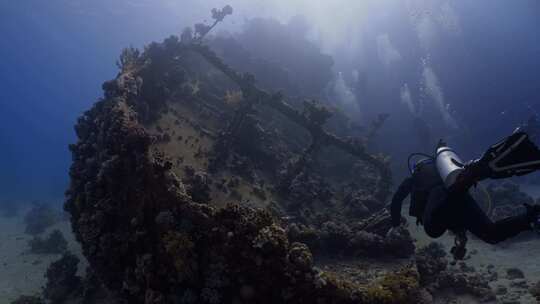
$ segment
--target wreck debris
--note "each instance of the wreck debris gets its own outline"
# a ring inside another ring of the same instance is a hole
[[[171,36],[161,44],[153,43],[138,57],[135,64],[104,85],[104,97],[79,119],[75,128],[79,142],[69,147],[74,157],[70,172],[71,182],[64,208],[70,213],[73,230],[94,273],[110,291],[130,303],[337,303],[417,303],[419,278],[413,266],[372,285],[367,286],[341,280],[330,272],[324,272],[314,267],[311,246],[326,251],[331,243],[339,246],[338,251],[355,253],[375,248],[379,253],[403,241],[412,246],[412,239],[404,231],[403,238],[388,238],[375,232],[361,233],[356,227],[322,212],[313,212],[303,205],[298,209],[307,215],[299,219],[318,225],[299,232],[294,240],[292,230],[281,226],[283,219],[277,219],[266,209],[258,209],[248,204],[231,203],[217,207],[208,193],[218,182],[222,190],[230,185],[238,195],[269,198],[274,192],[251,166],[250,160],[240,155],[233,155],[228,178],[190,166],[188,158],[180,163],[184,173],[175,166],[179,158],[156,148],[156,135],[170,131],[157,120],[168,114],[176,121],[173,97],[177,97],[197,111],[201,119],[213,117],[207,106],[197,106],[197,93],[215,89],[197,80],[190,79],[190,66],[182,64],[182,60],[194,60],[185,51],[196,51],[233,80],[238,74],[223,64],[214,53],[199,43],[186,44]],[[245,74],[236,83],[240,87],[248,106],[232,115],[222,148],[227,152],[227,140],[236,140],[241,128],[235,126],[261,126],[258,113],[249,106],[259,104],[272,108],[311,133],[312,152],[325,145],[335,146],[376,168],[380,174],[376,190],[362,197],[368,206],[367,198],[381,206],[389,191],[390,170],[384,161],[365,152],[363,141],[340,138],[324,130],[323,125],[329,116],[326,109],[313,102],[306,103],[302,112],[284,102],[280,93],[269,94],[254,86],[254,77]],[[174,143],[178,149],[198,149],[187,134],[182,141],[160,142],[161,146]],[[315,173],[302,171],[292,179],[299,184],[319,180]],[[193,38],[186,32],[183,38],[201,40],[209,29],[200,27]],[[63,276],[77,281],[71,267]],[[331,196],[327,186],[316,199]],[[271,137],[274,132],[261,128],[256,131]],[[63,293],[50,291],[46,296],[60,298]],[[228,13],[215,10],[216,21]],[[282,161],[293,154],[284,152],[279,157]],[[306,161],[315,154],[304,150]],[[74,265],[74,260],[67,258],[68,265]],[[303,181],[303,173],[312,175]],[[171,122],[170,126],[181,127]]]
[[[370,128],[368,132],[366,137],[367,142],[371,142],[375,137],[380,129],[381,129],[385,122],[389,117],[390,115],[386,113],[383,113],[378,115],[376,119],[371,123]]]
[[[162,154],[150,152],[151,137],[137,119],[137,115],[121,95],[109,100],[100,101],[80,119],[76,128],[79,142],[71,147],[75,159],[70,172],[72,181],[65,208],[70,213],[74,231],[90,264],[109,289],[118,293],[131,303],[173,303],[180,299],[190,299],[204,303],[226,302],[255,296],[259,303],[302,303],[306,301],[326,303],[360,303],[365,296],[359,287],[338,280],[309,266],[310,254],[305,246],[290,243],[284,230],[278,226],[267,212],[237,205],[229,205],[221,209],[195,203],[185,191],[182,182],[169,171],[172,165]],[[95,159],[96,168],[87,171],[88,158]]]
[[[371,257],[380,257],[384,256],[389,257],[407,258],[414,254],[415,249],[414,242],[409,232],[405,229],[401,229],[393,235],[385,235],[389,228],[380,234],[372,230],[368,230],[362,229],[357,226],[351,227],[344,223],[337,223],[329,221],[322,224],[320,229],[292,223],[288,228],[288,234],[290,240],[307,244],[312,251],[319,253],[322,251],[327,254],[333,254],[338,253],[341,255]]]
[[[389,194],[391,182],[391,172],[386,163],[378,157],[372,156],[366,153],[362,142],[354,139],[342,139],[334,135],[323,130],[322,126],[328,117],[328,113],[314,102],[309,103],[305,103],[305,109],[303,113],[299,112],[284,101],[284,96],[280,93],[268,93],[256,87],[254,76],[248,74],[240,75],[230,67],[221,61],[219,57],[206,46],[193,44],[190,48],[198,53],[214,66],[226,75],[238,85],[242,91],[245,99],[249,100],[238,113],[240,117],[244,116],[255,102],[263,104],[276,110],[292,121],[307,129],[311,133],[312,145],[306,150],[305,154],[309,154],[316,151],[319,145],[331,145],[343,150],[374,166],[379,171],[380,176],[375,196],[380,199],[384,200]],[[234,125],[238,125],[237,121],[241,121],[241,118],[236,118]],[[235,132],[227,134],[230,136]]]

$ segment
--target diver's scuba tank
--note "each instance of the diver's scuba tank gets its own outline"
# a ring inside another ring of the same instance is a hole
[[[449,147],[442,141],[440,141],[437,150],[435,160],[437,169],[444,184],[447,189],[451,188],[456,182],[459,175],[465,171],[465,167],[459,156],[458,156],[454,150]],[[463,230],[456,233],[453,247],[451,249],[451,253],[455,260],[463,260],[467,252],[466,246],[467,242],[466,232]]]
[[[436,159],[436,166],[439,173],[443,181],[446,188],[450,188],[456,181],[457,177],[465,170],[463,163],[457,154],[449,147],[445,145],[442,145],[437,148]]]

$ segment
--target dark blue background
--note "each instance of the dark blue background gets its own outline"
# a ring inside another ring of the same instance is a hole
[[[190,24],[207,15],[208,5],[191,6],[187,0],[183,12],[172,11],[166,7],[138,6],[136,1],[126,1],[0,0],[0,199],[61,199],[67,184],[70,155],[66,146],[75,140],[73,126],[78,116],[100,96],[102,82],[115,76],[117,70],[115,62],[122,48],[131,45],[140,47],[146,43],[180,32],[183,26]],[[431,62],[438,75],[447,100],[471,130],[475,146],[483,147],[527,118],[532,109],[540,112],[540,6],[537,0],[517,1],[464,1],[451,1],[460,17],[462,34],[459,40],[441,40],[432,54]],[[405,37],[412,32],[395,25],[389,34],[402,53],[406,54],[407,43],[417,43]]]
[[[180,31],[180,21],[162,8],[155,11],[121,4],[122,1],[88,1],[79,8],[68,1],[55,0],[39,1],[0,1],[0,198],[53,200],[61,199],[68,182],[68,168],[71,159],[67,146],[75,141],[73,126],[78,116],[92,105],[101,94],[101,83],[116,76],[117,69],[115,63],[122,48],[131,45],[139,47],[146,43]]]

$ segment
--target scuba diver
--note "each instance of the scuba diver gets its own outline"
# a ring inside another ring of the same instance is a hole
[[[410,165],[411,158],[419,154],[412,154],[409,158],[409,167],[412,174],[401,183],[394,195],[390,207],[393,228],[388,233],[392,233],[401,224],[401,209],[403,200],[410,194],[410,203],[409,214],[417,219],[417,224],[422,224],[427,235],[433,238],[438,238],[448,230],[455,234],[455,245],[451,251],[455,259],[463,259],[466,253],[465,245],[467,241],[466,232],[468,231],[487,243],[494,244],[540,226],[540,205],[525,205],[527,211],[520,215],[507,218],[493,222],[479,206],[469,192],[470,188],[480,181],[487,178],[496,179],[528,174],[540,169],[540,151],[529,138],[527,133],[517,129],[513,134],[489,148],[480,159],[464,163],[459,158],[456,153],[441,140],[437,146],[436,155],[432,156],[420,154],[426,158],[419,160],[411,170]]]

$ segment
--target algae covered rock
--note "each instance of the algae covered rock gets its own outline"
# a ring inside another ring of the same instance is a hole
[[[476,272],[474,268],[468,266],[464,263],[456,268],[449,268],[446,252],[441,244],[436,242],[431,243],[419,249],[415,257],[417,269],[420,275],[420,282],[425,288],[433,294],[435,294],[442,290],[451,290],[454,294],[459,295],[467,294],[472,296],[482,302],[490,302],[496,299],[495,291],[490,287],[488,278],[484,275]]]
[[[426,281],[426,283],[439,273],[446,270],[448,265],[447,254],[442,244],[437,242],[432,242],[426,246],[419,249],[415,257],[418,270],[421,275]]]
[[[422,295],[419,281],[420,277],[415,267],[409,267],[405,267],[394,273],[391,273],[385,276],[380,280],[370,284],[367,289],[367,301],[374,303],[421,303],[424,296]]]

